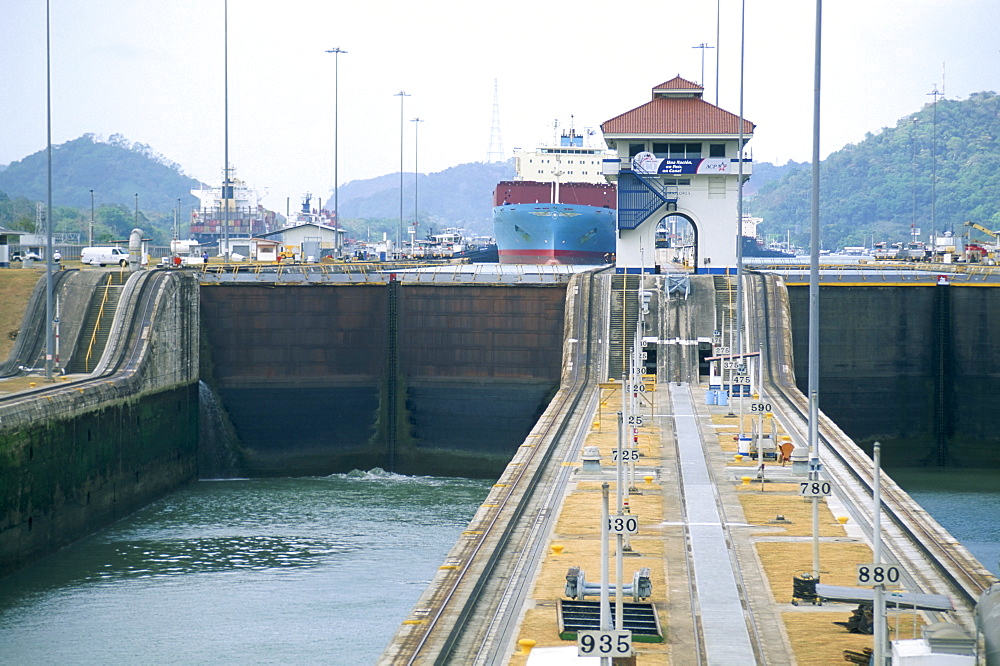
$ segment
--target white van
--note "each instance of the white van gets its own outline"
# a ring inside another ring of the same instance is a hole
[[[117,247],[85,247],[81,253],[81,263],[96,266],[116,265],[124,267],[128,265],[129,261],[129,256],[128,252]]]

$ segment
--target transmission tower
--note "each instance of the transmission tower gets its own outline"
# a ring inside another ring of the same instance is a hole
[[[491,135],[486,162],[491,163],[504,162],[506,158],[503,147],[501,134],[500,123],[499,106],[497,80],[495,78],[494,83],[494,94]]]

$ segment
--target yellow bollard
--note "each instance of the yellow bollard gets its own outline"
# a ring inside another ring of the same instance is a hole
[[[748,476],[743,476],[742,479],[742,484],[745,485],[749,485],[752,479],[752,477]]]
[[[650,475],[648,475],[643,477],[646,484],[647,484],[651,485],[655,477]]]
[[[565,547],[561,544],[552,544],[551,549],[554,555],[561,555]]]
[[[529,655],[533,647],[536,645],[536,641],[532,639],[519,639],[518,641],[519,649],[520,647],[518,654],[526,656]]]
[[[849,517],[845,516],[840,516],[836,519],[838,520],[839,524],[844,525],[849,521]]]
[[[29,388],[35,388],[37,384],[34,382],[29,382]]]
[[[741,463],[744,457],[740,454],[736,454],[735,456],[734,454],[734,461],[737,463]]]

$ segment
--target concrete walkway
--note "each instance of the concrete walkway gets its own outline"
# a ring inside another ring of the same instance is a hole
[[[683,512],[690,546],[697,591],[697,614],[700,619],[703,641],[709,664],[732,666],[756,663],[753,652],[734,571],[736,564],[731,558],[718,506],[716,486],[711,477],[689,385],[670,383],[670,390],[683,489]]]

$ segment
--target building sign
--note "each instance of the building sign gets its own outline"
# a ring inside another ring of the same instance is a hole
[[[640,173],[663,175],[682,175],[701,174],[716,175],[733,173],[732,168],[733,160],[726,158],[672,159],[659,158],[650,152],[643,152],[636,155],[633,159],[633,170]]]

